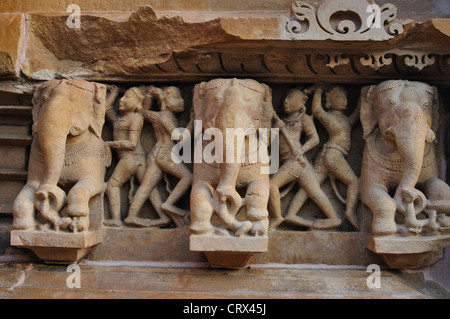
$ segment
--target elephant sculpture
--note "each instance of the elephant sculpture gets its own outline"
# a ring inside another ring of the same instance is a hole
[[[101,135],[105,118],[106,92],[106,85],[88,82],[83,80],[52,80],[39,85],[35,88],[33,96],[33,140],[30,153],[27,182],[13,203],[13,229],[20,230],[29,230],[50,226],[56,231],[70,228],[73,232],[89,230],[89,202],[92,197],[103,192],[105,188],[104,178],[106,167],[110,164],[111,156],[105,148]]]
[[[366,142],[362,162],[360,182],[361,200],[372,211],[372,235],[382,236],[400,233],[431,233],[445,231],[450,226],[449,217],[445,215],[450,212],[450,187],[439,178],[434,145],[438,123],[438,96],[436,88],[424,83],[401,80],[389,80],[376,85],[364,87],[361,92],[360,103],[360,117],[363,128],[363,137]],[[395,217],[397,212],[404,216],[404,223]],[[416,216],[423,212],[422,217]]]
[[[268,162],[263,162],[257,154],[267,153],[267,144],[261,143],[268,140],[257,134],[265,130],[270,131],[272,119],[275,113],[272,104],[271,89],[266,85],[250,79],[215,79],[208,82],[203,82],[195,86],[193,99],[194,103],[193,116],[194,120],[202,122],[201,129],[194,133],[195,153],[198,143],[202,143],[200,153],[207,151],[211,143],[215,143],[215,154],[227,155],[226,159],[217,161],[205,158],[200,162],[194,160],[193,175],[193,182],[190,199],[191,219],[190,232],[195,235],[206,235],[211,234],[241,236],[247,234],[256,236],[268,234],[268,214],[267,207],[269,192],[269,175],[263,172],[262,168],[268,168]],[[227,130],[241,130],[244,136],[241,144],[234,137],[229,135]],[[214,141],[208,142],[199,135],[206,135],[213,130]],[[212,218],[215,213],[219,218],[221,228],[212,224]],[[257,152],[251,150],[251,146],[259,145]],[[234,157],[228,158],[230,150]],[[246,217],[237,218],[238,213]],[[243,154],[239,159],[237,154]]]

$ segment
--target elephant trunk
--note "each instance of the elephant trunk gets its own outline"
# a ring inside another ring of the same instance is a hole
[[[58,106],[58,101],[51,101],[42,108],[37,126],[37,133],[39,145],[43,160],[43,165],[42,180],[36,194],[35,204],[36,208],[46,220],[55,223],[59,218],[58,213],[65,203],[66,195],[64,191],[57,186],[59,180],[64,166],[66,146],[66,140],[69,133],[70,127],[66,122],[67,115]]]
[[[234,215],[239,211],[243,204],[242,198],[237,192],[235,188],[241,165],[241,158],[245,155],[246,143],[246,136],[256,131],[251,120],[247,114],[243,112],[244,106],[244,102],[242,90],[237,84],[233,83],[226,91],[224,95],[224,99],[215,120],[216,127],[224,134],[222,149],[225,156],[224,161],[220,167],[220,178],[215,195],[217,206],[223,206],[223,202],[227,200],[231,201],[230,213]]]
[[[37,126],[37,133],[40,149],[44,162],[42,175],[44,176],[40,185],[56,185],[61,175],[64,163],[66,148],[66,142],[70,129],[70,125],[66,123],[67,114],[58,108],[58,103],[52,103],[54,102],[48,104],[42,109]]]
[[[401,168],[402,173],[394,198],[396,201],[398,210],[403,213],[406,213],[405,191],[414,189],[421,173],[423,163],[424,153],[426,143],[429,139],[430,130],[425,112],[420,106],[410,106],[404,108],[401,114],[403,118],[401,122],[402,126],[399,128],[391,129],[397,149],[402,160]]]

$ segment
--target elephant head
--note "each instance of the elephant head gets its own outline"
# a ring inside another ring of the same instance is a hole
[[[43,163],[42,168],[40,185],[36,193],[36,197],[40,206],[48,206],[48,202],[53,202],[53,210],[60,209],[65,199],[65,194],[57,185],[62,173],[65,162],[66,149],[77,142],[90,132],[100,139],[105,115],[106,86],[102,84],[92,83],[82,80],[52,80],[39,85],[35,89],[33,97],[33,134],[37,134],[37,148]],[[37,207],[41,212],[48,209],[44,207]]]
[[[361,107],[360,116],[363,129],[363,138],[369,143],[376,140],[377,148],[384,150],[383,154],[397,162],[399,175],[396,191],[394,197],[399,212],[405,213],[406,208],[407,196],[416,186],[423,167],[425,151],[435,139],[435,133],[438,123],[437,119],[438,113],[438,97],[436,89],[424,83],[401,80],[389,80],[373,86],[365,87],[362,90],[360,103]],[[423,198],[417,189],[418,198]]]

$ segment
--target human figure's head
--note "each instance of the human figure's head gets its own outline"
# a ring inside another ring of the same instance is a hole
[[[306,108],[305,104],[308,98],[306,94],[299,89],[293,89],[288,92],[288,93],[284,101],[284,109],[285,113],[290,114],[292,114],[298,111],[301,113],[306,112]]]
[[[344,88],[339,86],[336,86],[332,88],[325,94],[326,98],[326,102],[325,106],[329,109],[331,109],[335,111],[344,111],[346,108],[348,103],[347,96],[347,92]]]
[[[142,105],[144,98],[144,96],[139,88],[135,87],[134,87],[127,90],[122,98],[120,99],[119,104],[119,108],[120,112],[124,113],[140,112],[142,109]]]
[[[173,86],[171,86],[164,89],[162,95],[161,100],[165,103],[161,103],[163,108],[163,105],[170,111],[174,113],[184,112],[184,101],[178,88]]]

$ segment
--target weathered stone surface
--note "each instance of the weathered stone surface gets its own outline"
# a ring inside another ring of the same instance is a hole
[[[0,78],[15,78],[19,76],[21,60],[23,58],[21,55],[23,47],[23,41],[25,27],[24,16],[20,14],[5,13],[0,15]]]
[[[368,274],[365,269],[340,269],[312,268],[308,269],[270,268],[245,269],[237,271],[167,267],[163,264],[153,266],[119,264],[115,267],[111,265],[93,265],[81,263],[79,269],[81,289],[69,289],[66,284],[70,275],[64,266],[45,266],[34,264],[0,265],[0,297],[10,299],[23,298],[60,298],[64,299],[121,298],[189,299],[208,298],[218,299],[243,298],[273,299],[306,298],[362,298],[366,299],[377,298],[403,299],[442,298],[449,294],[441,287],[430,291],[424,286],[425,280],[416,278],[408,279],[389,271],[380,271],[381,287],[377,289],[367,287]],[[183,307],[173,310],[173,302],[169,301],[174,313],[183,314]],[[283,310],[278,307],[267,309],[271,313]]]
[[[315,264],[338,265],[366,265],[374,263],[384,265],[382,258],[365,248],[365,235],[357,232],[328,232],[314,231],[308,232],[286,231],[271,231],[269,235],[267,252],[257,254],[249,261],[249,265],[262,264]],[[189,231],[185,229],[165,229],[116,227],[105,227],[102,243],[94,247],[87,258],[91,261],[118,261],[123,260],[128,261],[190,263],[205,263],[206,259],[203,253],[189,250]]]
[[[11,233],[11,245],[30,249],[42,260],[49,263],[73,263],[77,262],[83,258],[91,247],[99,244],[102,240],[102,230],[85,232],[75,234],[59,232],[61,233],[35,231],[13,230]]]
[[[179,17],[171,18],[163,17],[159,20],[151,7],[146,6],[133,13],[124,21],[120,21],[94,16],[83,16],[82,24],[80,29],[68,28],[66,24],[67,15],[61,16],[34,14],[30,14],[30,36],[27,53],[28,60],[23,69],[25,74],[34,79],[45,80],[56,76],[75,77],[112,77],[125,74],[139,76],[155,68],[155,64],[160,64],[166,62],[174,52],[184,51],[191,47],[213,43],[220,43],[235,38],[224,31],[219,20],[214,20],[203,23],[186,23]]]

